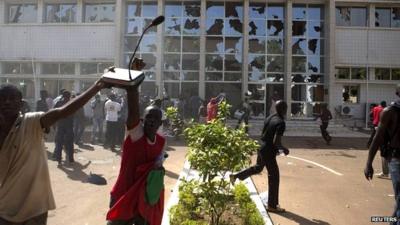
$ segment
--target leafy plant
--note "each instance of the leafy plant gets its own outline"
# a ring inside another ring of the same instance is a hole
[[[236,185],[233,190],[235,202],[238,204],[239,208],[239,214],[240,216],[243,220],[243,224],[246,225],[255,225],[264,224],[263,219],[259,213],[258,212],[255,204],[251,200],[249,191],[243,183],[239,183],[241,184]]]
[[[167,117],[170,122],[170,125],[173,136],[177,137],[183,134],[184,124],[184,122],[179,115],[178,110],[178,108],[174,107],[168,107],[165,112],[166,117]]]

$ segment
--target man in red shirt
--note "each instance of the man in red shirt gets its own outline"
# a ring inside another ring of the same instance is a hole
[[[149,174],[155,171],[160,171],[163,177],[164,171],[161,166],[160,159],[163,154],[163,150],[165,142],[165,138],[156,133],[161,124],[162,111],[159,107],[152,105],[146,108],[143,121],[140,121],[138,85],[127,88],[128,106],[128,117],[126,123],[128,134],[124,142],[122,150],[122,155],[120,172],[116,182],[111,192],[110,210],[107,214],[108,225],[160,225],[162,219],[164,200],[164,191],[162,181],[157,192],[157,196],[155,201],[149,201],[148,189],[157,189],[157,187],[150,187]],[[144,63],[139,60],[135,60],[136,68],[144,68]]]
[[[370,138],[372,141],[376,133],[376,130],[379,124],[380,119],[380,115],[383,110],[387,105],[386,101],[381,101],[380,105],[374,107],[372,111],[373,120],[372,124],[374,128]],[[378,175],[379,178],[388,178],[389,171],[388,164],[387,160],[383,157],[381,157],[382,165],[382,172],[379,174]]]
[[[218,107],[218,102],[216,98],[211,98],[210,102],[207,105],[207,122],[210,122],[217,117]]]

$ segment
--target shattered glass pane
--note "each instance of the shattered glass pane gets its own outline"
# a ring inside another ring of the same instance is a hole
[[[139,37],[135,36],[132,37],[130,36],[126,37],[125,36],[124,43],[124,47],[125,51],[132,52],[133,52],[137,44]],[[138,49],[139,51],[141,50],[139,49]]]
[[[241,55],[225,55],[225,71],[241,71],[242,67],[242,62]]]
[[[250,39],[249,40],[249,53],[265,53],[265,38],[252,38]]]
[[[223,33],[224,24],[224,20],[222,19],[207,19],[207,26],[206,24],[207,35],[222,35]]]
[[[144,29],[150,25],[152,23],[153,19],[149,19],[145,18],[143,22],[143,29]],[[158,27],[154,26],[150,28],[149,28],[147,32],[145,33],[148,34],[156,34],[157,32],[157,28]]]
[[[308,21],[307,24],[307,29],[308,37],[322,37],[324,36],[323,23],[324,22],[314,21]]]
[[[193,19],[187,18],[182,20],[184,20],[183,34],[186,35],[190,34],[191,35],[200,35],[200,28],[199,19]]]
[[[291,106],[291,116],[294,118],[298,118],[315,117],[315,113],[319,113],[321,108],[321,104],[312,102],[303,102],[299,103],[292,103]]]
[[[199,79],[199,72],[192,72],[184,71],[182,75],[182,80],[191,81],[198,81]]]
[[[293,38],[292,41],[292,54],[295,55],[306,55],[307,51],[307,44],[306,39],[302,38]]]
[[[133,3],[129,3],[127,9],[127,16],[128,18],[139,17],[141,16],[141,6],[140,2],[131,2]]]
[[[315,5],[309,5],[307,12],[308,20],[324,20],[324,10],[323,6]]]
[[[392,69],[392,80],[400,80],[400,69]]]
[[[272,74],[268,73],[267,76],[267,81],[270,82],[283,82],[284,80],[283,74]]]
[[[235,37],[226,37],[225,40],[225,53],[240,53],[242,52],[242,48],[243,38]]]
[[[227,81],[241,81],[242,77],[242,74],[240,73],[236,73],[228,72],[230,73],[225,73],[224,76],[224,80]]]
[[[398,8],[392,8],[392,15],[391,26],[394,27],[400,27],[400,7]]]
[[[388,68],[375,68],[375,80],[390,80],[390,69]]]
[[[266,4],[264,3],[250,3],[249,8],[249,17],[252,18],[266,18]]]
[[[166,18],[165,21],[165,33],[171,35],[180,35],[181,33],[181,18]]]
[[[179,98],[180,92],[180,86],[179,82],[175,82],[177,81],[173,82],[164,82],[164,86],[165,90],[170,98]]]
[[[184,2],[184,9],[183,16],[192,17],[200,17],[201,13],[200,15],[201,10],[200,6],[200,2]]]
[[[163,73],[164,79],[165,80],[180,80],[180,72],[170,72],[166,71]]]
[[[248,84],[248,89],[251,93],[252,92],[251,100],[265,100],[265,90],[264,85],[260,84]],[[262,106],[262,111],[264,111],[263,108]]]
[[[200,50],[200,39],[199,37],[195,37],[185,36],[183,37],[182,50],[184,52],[199,52]]]
[[[222,71],[223,69],[223,57],[220,55],[215,55],[207,54],[206,57],[206,71]]]
[[[292,82],[295,83],[324,83],[324,76],[322,75],[312,74],[314,75],[293,74],[295,75],[292,75]]]
[[[339,26],[350,26],[350,14],[351,8],[349,7],[336,7],[336,25]]]
[[[266,34],[266,25],[265,27],[266,21],[264,20],[252,20],[251,22],[250,20],[248,27],[250,37],[251,36],[265,36]]]
[[[206,52],[211,53],[223,53],[224,51],[224,47],[223,38],[221,37],[207,37],[206,40]]]
[[[164,54],[164,69],[167,70],[179,70],[181,69],[180,58],[180,54]]]
[[[292,57],[292,72],[306,72],[306,57],[301,57],[296,56]]]
[[[139,34],[139,31],[141,31],[141,19],[137,19],[131,18],[130,20],[129,18],[126,26],[126,33],[129,34]]]
[[[267,30],[268,36],[283,36],[284,26],[284,25],[283,21],[279,20],[269,20],[267,24]]]
[[[390,27],[391,17],[391,9],[389,8],[376,8],[375,11],[375,26],[378,27]]]
[[[257,71],[264,72],[265,70],[265,56],[263,55],[259,55],[249,54],[248,58],[249,64],[249,71]]]
[[[267,72],[283,72],[284,64],[284,57],[282,56],[267,56]]]
[[[283,46],[283,39],[279,38],[270,38],[269,36],[267,44],[267,54],[283,54],[284,51]]]
[[[306,33],[306,26],[307,22],[305,21],[293,21],[292,30],[292,35],[295,36],[304,36],[306,35],[305,31]]]
[[[258,71],[254,71],[250,73],[249,73],[248,77],[248,81],[261,81],[265,80],[265,74]]]
[[[156,52],[157,50],[157,36],[145,35],[142,40],[141,44],[140,45],[141,52]]]
[[[308,72],[311,73],[323,73],[324,71],[324,63],[323,65],[324,59],[318,56],[317,57],[311,56],[309,56],[308,59]]]
[[[158,14],[157,1],[153,2],[143,2],[142,13],[142,17],[157,17]]]
[[[324,90],[323,85],[307,85],[301,84],[303,85],[299,85],[295,84],[297,85],[292,85],[292,100],[295,101],[315,102],[316,101],[320,102],[324,101]]]
[[[182,54],[182,69],[185,70],[199,70],[199,61],[200,59],[199,54]]]
[[[181,43],[180,36],[166,36],[164,39],[164,44],[165,52],[180,52],[181,50]]]
[[[283,20],[284,18],[284,7],[281,5],[268,5],[268,19],[277,20],[275,19]]]
[[[242,3],[234,2],[226,2],[225,5],[225,17],[243,18],[243,5]]]
[[[147,65],[143,68],[146,70],[155,70],[155,69],[157,58],[155,54],[141,54],[141,56],[143,60],[146,64]],[[155,75],[154,78],[155,80]]]
[[[324,55],[324,41],[320,39],[309,39],[308,42],[308,54],[315,55]]]
[[[242,35],[243,31],[243,24],[241,20],[237,19],[226,19],[225,22],[225,35]]]
[[[165,17],[181,17],[182,11],[182,7],[180,2],[166,2],[165,5]]]
[[[208,1],[206,7],[206,16],[207,18],[214,17],[224,17],[224,3],[222,2],[212,2]]]
[[[222,81],[222,77],[223,77],[222,73],[217,73],[215,72],[209,73],[210,72],[206,73],[206,80],[209,81]]]
[[[304,5],[293,5],[293,9],[292,18],[294,20],[306,20],[306,6]]]

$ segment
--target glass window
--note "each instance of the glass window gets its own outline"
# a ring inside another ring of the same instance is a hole
[[[206,57],[206,71],[222,71],[223,63],[223,57],[219,55],[213,55],[207,54]]]
[[[367,76],[366,68],[351,68],[351,79],[365,80]]]
[[[307,84],[308,85],[302,84],[294,84],[296,85],[292,85],[292,100],[295,101],[316,102],[320,102],[324,101],[324,90],[323,85]]]
[[[400,69],[392,69],[391,73],[392,71],[392,80],[400,80]]]
[[[181,50],[181,38],[176,36],[167,36],[164,38],[165,48],[165,52],[180,52]]]
[[[375,11],[375,26],[378,27],[390,27],[391,17],[391,9],[389,8],[376,8]]]
[[[182,69],[185,70],[199,70],[199,63],[200,59],[199,54],[182,54]]]
[[[207,37],[206,40],[206,52],[213,53],[223,53],[224,51],[224,47],[223,38],[221,37]]]
[[[343,89],[342,94],[343,98],[343,102],[346,103],[359,103],[360,99],[360,87],[358,86],[344,86]]]
[[[42,66],[42,74],[59,74],[59,64],[57,63],[43,63]]]
[[[275,19],[283,20],[284,18],[284,7],[281,5],[277,5],[269,4],[267,10],[268,10],[267,15],[268,20],[277,20]]]
[[[249,41],[249,53],[265,53],[265,38],[250,38]]]
[[[182,7],[181,2],[174,2],[166,1],[165,4],[165,17],[181,17],[182,11]]]
[[[308,21],[307,24],[307,33],[309,37],[315,37],[317,38],[324,37],[323,28],[323,22],[315,21]]]
[[[281,20],[268,20],[267,23],[267,35],[270,36],[283,36],[284,28],[284,22]]]
[[[324,13],[323,6],[314,5],[310,5],[307,10],[307,14],[308,20],[324,20]]]
[[[386,68],[375,68],[375,80],[390,80],[390,69]]]
[[[115,4],[86,4],[84,10],[85,10],[84,15],[85,15],[84,20],[84,22],[89,23],[110,22],[114,22],[115,12]]]
[[[294,20],[305,20],[306,18],[306,6],[304,5],[293,5],[292,18]]]
[[[350,21],[351,17],[350,16],[351,8],[347,7],[336,7],[336,25],[339,26],[350,26]]]
[[[200,20],[196,18],[192,19],[193,18],[183,18],[183,22],[182,20],[183,26],[183,34],[186,35],[200,35]]]
[[[230,73],[225,73],[224,78],[225,81],[237,81],[237,82],[241,81],[242,77],[242,74],[241,73],[237,73],[229,72]]]
[[[398,8],[392,8],[392,13],[391,18],[392,16],[391,25],[393,27],[400,27],[400,7]]]
[[[234,53],[239,54],[237,53],[242,53],[242,45],[243,41],[242,38],[238,37],[226,37],[225,40],[225,53]]]
[[[295,36],[305,36],[306,34],[306,26],[307,22],[305,21],[293,21],[292,30],[292,35]]]
[[[167,70],[180,70],[181,68],[180,58],[180,54],[165,54],[164,57],[164,69]]]
[[[264,20],[251,20],[249,23],[248,27],[249,33],[247,33],[251,36],[265,36],[266,34],[266,25],[265,27],[266,21]]]
[[[324,68],[323,65],[324,65],[323,61],[324,61],[322,57],[316,56],[309,56],[308,59],[308,72],[311,73],[322,73],[324,72]]]
[[[266,56],[262,55],[249,54],[249,71],[255,71],[264,72],[265,68],[265,57]]]
[[[227,103],[232,104],[236,104],[241,102],[241,94],[242,92],[241,83],[230,83],[210,82],[206,82],[205,88],[206,90],[206,96],[205,96],[207,100],[211,98],[216,96],[221,93],[225,93],[226,97]]]
[[[20,74],[21,72],[20,64],[18,63],[9,62],[5,62],[4,64],[3,62],[3,73],[8,74]]]
[[[268,38],[267,45],[267,53],[270,54],[282,54],[284,53],[283,44],[283,39],[281,38]]]
[[[292,72],[306,72],[306,66],[307,58],[305,57],[292,57]]]
[[[192,2],[183,2],[184,8],[183,16],[188,17],[200,17],[200,2],[196,1]]]
[[[71,23],[76,22],[76,4],[47,4],[46,7],[46,13],[45,22],[50,23]]]
[[[142,11],[142,17],[156,17],[158,16],[158,12],[157,1],[153,2],[149,2],[145,1],[143,2]]]
[[[33,66],[31,62],[27,62],[29,63],[21,63],[21,74],[33,74],[33,69],[32,65]]]
[[[264,3],[257,3],[251,2],[249,6],[249,17],[252,18],[263,18],[263,20],[266,16],[266,4]]]
[[[235,36],[239,36],[243,33],[242,26],[243,28],[243,24],[241,20],[239,19],[227,19],[225,20],[224,33],[226,35]]]
[[[61,63],[60,66],[60,74],[75,74],[75,64],[73,63]]]
[[[169,35],[180,35],[181,33],[181,18],[166,18],[165,21],[165,33]]]
[[[195,36],[191,37],[187,36],[184,36],[182,42],[183,42],[182,47],[182,51],[185,52],[199,52],[200,50],[200,38]]]
[[[284,61],[284,57],[282,56],[267,56],[267,72],[283,72]]]
[[[348,68],[336,68],[336,78],[339,79],[350,79],[350,69]]]
[[[351,8],[351,26],[360,26],[365,27],[367,24],[367,9],[364,7],[360,7],[358,8],[355,7]]]
[[[242,62],[241,55],[225,55],[225,71],[241,71],[242,67]]]
[[[224,3],[222,2],[214,2],[208,1],[206,7],[206,16],[207,18],[214,17],[223,17],[225,16],[224,11]]]
[[[98,70],[97,72],[97,63],[81,63],[80,68],[80,73],[84,75],[93,74],[97,74]]]
[[[13,5],[8,5],[8,22],[11,23],[33,23],[37,22],[37,5],[35,4],[11,4]]]
[[[182,76],[182,80],[189,81],[198,81],[199,79],[199,72],[190,72],[184,71],[186,72],[183,72]]]
[[[293,38],[292,41],[292,54],[295,55],[306,55],[308,51],[307,48],[307,42],[305,38]]]
[[[209,81],[222,81],[223,74],[222,73],[214,72],[207,72],[206,75],[206,80]]]

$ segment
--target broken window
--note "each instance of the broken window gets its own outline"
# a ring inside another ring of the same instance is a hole
[[[9,12],[8,18],[8,22],[11,23],[33,23],[37,22],[37,5],[35,4],[18,4],[16,5],[8,5],[8,14]]]
[[[315,102],[320,102],[324,101],[324,90],[323,85],[317,85],[311,84],[313,85],[305,84],[295,84],[297,85],[292,85],[292,100],[294,101]]]
[[[199,35],[200,33],[200,28],[199,19],[194,19],[186,18],[184,23],[183,34],[187,35],[188,34],[195,35]]]
[[[180,52],[181,50],[181,43],[180,36],[166,36],[164,39],[164,46],[165,52]]]
[[[268,20],[267,25],[267,30],[268,36],[283,36],[284,26],[284,25],[283,21],[279,20]]]
[[[292,19],[295,20],[306,20],[306,6],[304,5],[293,5],[292,14]]]
[[[265,38],[252,38],[250,39],[249,40],[249,53],[265,53]]]
[[[157,50],[157,37],[155,36],[145,35],[140,45],[140,51],[143,52],[156,52]]]
[[[229,72],[230,73],[225,73],[224,77],[224,81],[234,81],[238,82],[241,81],[242,77],[242,74],[241,73],[237,73]]]
[[[283,74],[277,74],[273,73],[275,74],[268,73],[267,76],[267,81],[270,82],[283,82],[284,78],[283,79]]]
[[[234,54],[240,53],[241,55],[242,51],[242,38],[236,37],[226,37],[225,40],[225,53],[236,53]]]
[[[225,71],[241,71],[242,67],[242,62],[241,55],[225,55]]]
[[[224,3],[222,2],[218,2],[208,1],[206,7],[206,16],[207,18],[216,17],[223,17],[224,15]]]
[[[265,18],[266,16],[266,4],[264,3],[250,3],[249,8],[249,17],[252,18]]]
[[[235,35],[240,35],[244,32],[243,31],[242,29],[243,25],[241,21],[242,20],[236,19],[226,19],[225,22],[225,35],[232,35],[237,36]]]
[[[206,57],[206,70],[209,71],[222,71],[223,69],[223,57],[220,55],[215,55],[207,54]]]
[[[310,20],[324,20],[324,13],[323,6],[317,5],[310,5],[312,6],[308,6],[307,11],[307,19]]]
[[[141,7],[142,9],[140,2],[131,2],[128,4],[127,11],[127,16],[128,18],[139,17],[141,16]]]
[[[284,7],[281,5],[268,5],[268,11],[267,15],[268,20],[278,20],[276,19],[283,20],[284,18]]]
[[[292,30],[292,35],[295,36],[305,36],[306,34],[305,35],[306,30],[306,26],[307,22],[305,21],[293,21]]]
[[[266,21],[264,20],[253,20],[249,22],[249,24],[248,28],[249,32],[248,34],[251,36],[264,36],[266,35],[266,31],[265,27]]]
[[[182,2],[166,2],[165,5],[165,14],[164,12],[165,17],[181,17],[182,8],[181,3]]]
[[[317,56],[309,56],[308,59],[308,72],[311,73],[323,73],[324,71],[324,66],[323,68],[324,62],[323,64],[324,58]]]
[[[400,27],[400,8],[392,8],[392,15],[391,26],[394,27]]]
[[[221,37],[207,37],[206,40],[206,52],[211,53],[220,53],[224,52],[224,47],[223,38]]]
[[[258,71],[254,71],[250,73],[249,73],[248,77],[248,81],[261,81],[265,80],[265,74]]]
[[[376,8],[375,11],[375,26],[378,27],[390,27],[391,17],[391,9],[389,8]]]
[[[165,33],[171,35],[180,35],[181,33],[181,18],[167,18],[165,21]]]
[[[182,50],[184,52],[199,52],[200,50],[200,37],[196,36],[185,36],[183,37]]]
[[[141,19],[129,18],[131,19],[128,19],[126,26],[126,33],[129,34],[138,34],[140,33],[138,32],[142,30],[141,25]]]
[[[265,56],[263,55],[257,55],[249,54],[249,71],[257,71],[264,72],[265,70]]]
[[[139,38],[136,36],[127,36],[129,37],[125,37],[124,42],[124,47],[125,51],[133,52],[137,44]]]
[[[224,20],[222,19],[207,19],[207,35],[222,35],[223,33],[224,24]]]
[[[156,66],[156,64],[157,58],[155,54],[151,54],[152,53],[148,54],[141,54],[141,57],[146,64],[144,68],[146,70],[155,70]],[[154,78],[155,80],[155,75]]]
[[[390,80],[390,69],[388,68],[375,68],[375,80]]]
[[[324,41],[320,39],[309,39],[308,42],[308,54],[311,55],[323,55],[324,53]]]
[[[350,79],[350,69],[348,68],[336,68],[335,73],[336,78],[339,79]]]
[[[307,29],[308,37],[322,37],[324,36],[323,31],[323,22],[317,21],[308,21],[307,24]]]
[[[283,72],[284,63],[284,57],[282,56],[267,56],[267,72]]]
[[[157,17],[158,13],[158,9],[157,2],[158,1],[150,2],[145,1],[144,3],[143,1],[142,12],[141,16],[144,17]]]
[[[346,103],[359,103],[360,98],[359,93],[360,95],[360,86],[356,85],[358,86],[343,86],[342,97],[343,95],[343,102]]]
[[[147,18],[146,17],[143,21],[143,32],[144,30],[144,29],[150,25],[152,23],[153,19]],[[157,27],[155,26],[153,26],[147,30],[146,34],[154,34],[154,36],[157,32]]]
[[[295,55],[306,55],[307,51],[307,44],[306,39],[302,38],[293,38],[292,41],[292,54]]]
[[[182,80],[189,81],[198,81],[199,79],[199,72],[192,72],[184,71],[182,75]]]
[[[184,8],[185,8],[184,12],[184,16],[191,17],[200,17],[200,10],[201,12],[200,3],[198,2],[184,2]]]
[[[211,72],[207,72],[206,75],[206,80],[209,81],[222,81],[222,77],[223,77],[222,73],[218,73],[214,72],[210,73]]]
[[[293,56],[292,59],[292,72],[306,72],[306,57]]]
[[[180,80],[180,72],[164,72],[163,74],[164,80]]]
[[[267,53],[270,54],[283,54],[284,50],[283,49],[283,39],[281,38],[273,38],[269,37],[268,39],[267,46]]]
[[[243,7],[242,3],[236,2],[226,2],[225,5],[225,17],[243,18]]]
[[[350,26],[350,16],[351,8],[347,7],[336,7],[336,25],[339,26]]]
[[[164,69],[167,70],[179,70],[181,69],[180,60],[180,54],[165,54],[164,57]]]
[[[182,69],[185,70],[199,70],[199,63],[200,59],[199,54],[182,54]]]

